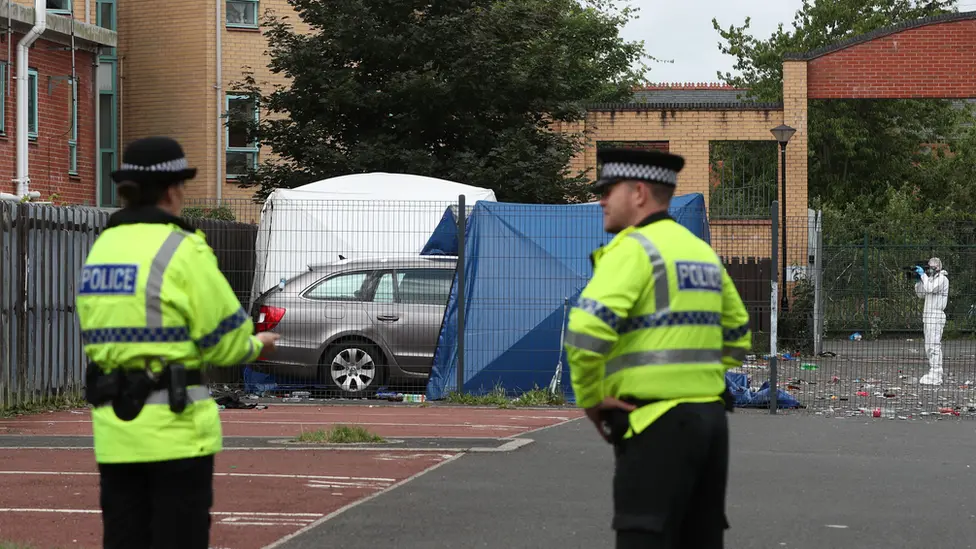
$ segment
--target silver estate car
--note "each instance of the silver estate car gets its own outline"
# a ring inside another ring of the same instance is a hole
[[[264,293],[254,304],[252,311],[257,330],[281,334],[275,351],[252,367],[261,372],[274,375],[278,383],[326,385],[329,395],[348,397],[368,396],[385,384],[425,383],[429,375],[457,265],[457,258],[452,256],[416,256],[405,258],[376,258],[348,260],[317,266]]]

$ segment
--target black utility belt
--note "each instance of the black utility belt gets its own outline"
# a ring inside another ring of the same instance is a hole
[[[166,364],[160,373],[152,372],[147,363],[146,368],[137,370],[118,368],[109,373],[104,373],[96,363],[89,363],[86,372],[86,401],[96,407],[111,404],[116,415],[123,421],[130,421],[136,418],[146,404],[168,403],[171,411],[178,414],[183,412],[190,403],[208,397],[209,393],[205,387],[200,387],[198,391],[190,391],[188,387],[206,385],[206,378],[200,369],[187,369],[183,364]]]

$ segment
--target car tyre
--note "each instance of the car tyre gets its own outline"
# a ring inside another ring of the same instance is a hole
[[[365,398],[374,394],[385,380],[386,369],[383,363],[383,354],[379,347],[366,341],[347,341],[331,346],[325,353],[319,367],[320,382],[328,386],[330,395],[341,398]]]

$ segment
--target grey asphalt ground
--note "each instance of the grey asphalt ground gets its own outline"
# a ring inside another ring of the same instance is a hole
[[[905,421],[864,418],[829,418],[800,414],[769,416],[767,412],[739,410],[730,417],[733,441],[728,506],[731,528],[726,537],[726,547],[740,549],[820,549],[825,548],[878,549],[959,549],[976,547],[976,421],[961,419]],[[612,452],[587,421],[577,421],[528,435],[536,442],[510,453],[469,454],[345,512],[281,545],[281,549],[344,548],[581,548],[614,547],[610,524]]]

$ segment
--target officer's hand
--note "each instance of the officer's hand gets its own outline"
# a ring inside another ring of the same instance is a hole
[[[612,397],[605,397],[603,401],[595,406],[585,409],[587,417],[593,422],[601,436],[605,440],[610,441],[603,428],[601,413],[607,410],[617,409],[621,409],[629,412],[635,410],[637,407],[631,404]]]
[[[264,356],[275,349],[276,341],[281,338],[279,334],[268,332],[261,332],[255,335],[263,345],[263,347],[261,355]]]
[[[924,275],[924,269],[920,266],[916,266],[916,273],[920,276]]]

